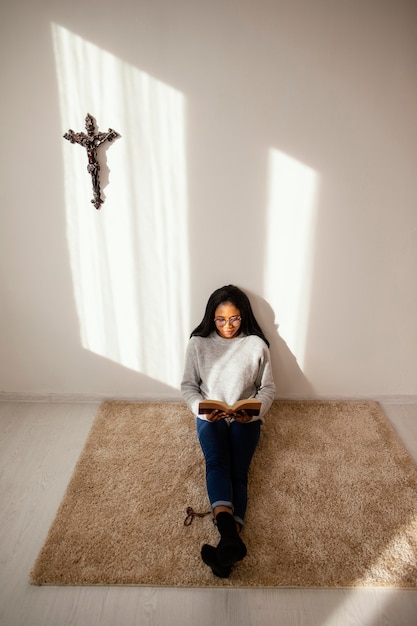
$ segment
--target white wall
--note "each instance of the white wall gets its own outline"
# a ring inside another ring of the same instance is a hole
[[[176,398],[187,336],[202,316],[207,297],[217,287],[233,281],[247,291],[270,342],[279,396],[375,396],[416,394],[417,302],[415,272],[417,265],[417,42],[415,35],[417,4],[410,0],[360,0],[351,2],[316,0],[214,0],[207,2],[192,0],[55,0],[4,0],[0,9],[1,117],[1,336],[0,391],[7,393],[146,398]],[[113,126],[122,137],[101,154],[106,201],[100,212],[94,209],[84,149],[61,138],[69,127],[81,132],[87,111],[96,116],[101,131]]]

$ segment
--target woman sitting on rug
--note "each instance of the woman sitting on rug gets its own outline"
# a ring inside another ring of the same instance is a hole
[[[197,434],[206,462],[206,485],[212,511],[220,536],[220,543],[215,547],[205,544],[201,551],[202,560],[212,568],[213,573],[220,577],[229,577],[233,564],[246,556],[246,547],[239,535],[243,526],[247,503],[247,484],[249,467],[259,439],[261,424],[274,399],[275,387],[272,375],[268,342],[254,316],[250,302],[245,293],[232,284],[216,290],[209,298],[203,319],[191,334],[186,353],[185,366],[181,389],[183,397],[196,419]],[[237,401],[254,398],[262,403],[259,415],[255,416],[244,410],[238,410],[232,414],[216,409],[207,414],[199,413],[199,403],[206,399],[223,401],[232,407]]]

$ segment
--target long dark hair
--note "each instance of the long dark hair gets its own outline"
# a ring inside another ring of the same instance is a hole
[[[239,332],[248,335],[258,335],[269,347],[269,343],[259,325],[253,313],[250,302],[246,294],[240,289],[233,285],[228,285],[218,289],[211,294],[207,303],[205,312],[202,321],[191,333],[191,337],[194,336],[208,337],[215,329],[215,324],[214,320],[216,308],[221,304],[230,303],[240,310],[242,320]]]

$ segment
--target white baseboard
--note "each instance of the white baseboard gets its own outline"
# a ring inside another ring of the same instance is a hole
[[[95,403],[99,404],[103,401],[159,402],[182,401],[181,394],[176,395],[172,394],[154,396],[150,396],[142,394],[120,396],[112,395],[63,394],[55,393],[31,393],[9,392],[0,392],[0,402],[6,402],[15,403],[20,402],[43,403]]]
[[[417,395],[396,395],[378,396],[373,398],[382,404],[417,404]]]
[[[304,401],[312,400],[331,401],[375,401],[381,404],[417,404],[417,395],[413,394],[400,394],[396,395],[392,394],[388,395],[379,394],[359,395],[354,394],[350,395],[320,395],[298,396],[290,396],[280,397],[275,400],[279,401],[282,400],[293,401],[291,400]]]
[[[156,396],[150,396],[143,394],[118,396],[106,395],[99,395],[51,393],[0,392],[0,402],[5,402],[16,403],[20,402],[43,403],[100,403],[107,400],[120,401],[143,402],[168,402],[183,401],[181,394],[168,394]],[[371,400],[377,401],[381,404],[417,404],[417,395],[405,395],[401,394],[395,395],[379,395],[359,396],[355,395],[347,396],[304,396],[280,397],[276,400],[292,400],[305,401],[309,400],[338,401]]]

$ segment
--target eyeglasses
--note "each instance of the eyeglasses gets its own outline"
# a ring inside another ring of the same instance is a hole
[[[232,326],[235,327],[239,326],[241,321],[241,317],[239,316],[235,316],[228,318],[229,319],[219,317],[214,319],[215,324],[219,327],[224,327],[227,323]]]

